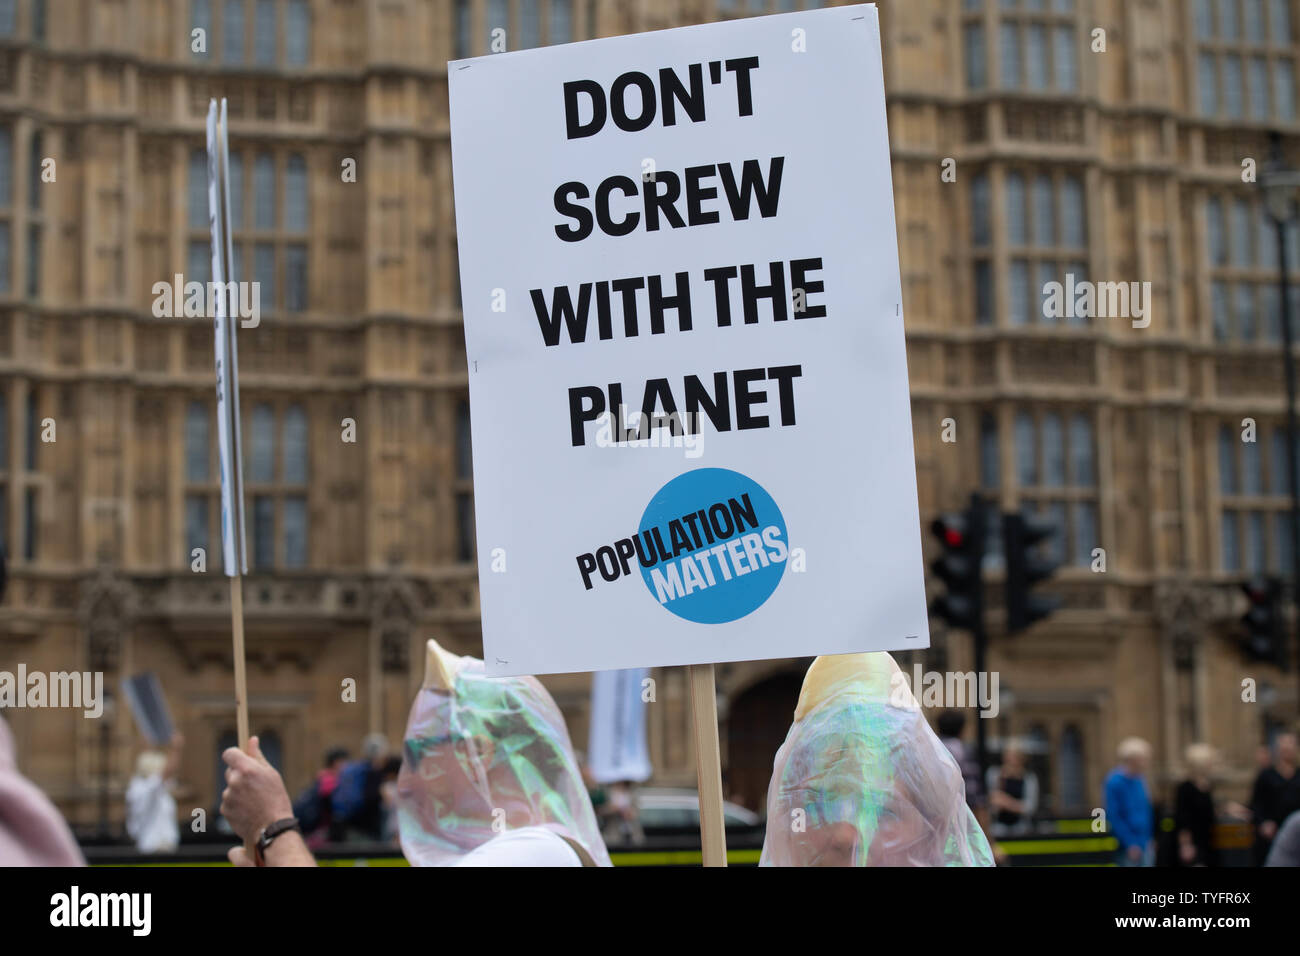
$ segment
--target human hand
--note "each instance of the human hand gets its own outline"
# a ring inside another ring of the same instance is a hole
[[[227,786],[223,792],[220,810],[235,831],[246,843],[255,840],[263,828],[274,821],[293,816],[292,803],[280,775],[269,763],[261,752],[258,737],[249,737],[247,753],[233,746],[223,752],[222,759],[227,764],[226,777]]]
[[[255,863],[249,856],[244,846],[241,845],[230,848],[227,855],[229,860],[233,866],[240,867],[256,867]]]

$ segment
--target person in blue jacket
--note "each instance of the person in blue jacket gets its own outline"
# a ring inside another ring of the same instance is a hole
[[[1155,850],[1153,810],[1145,777],[1150,760],[1151,749],[1146,741],[1132,736],[1122,741],[1118,748],[1119,763],[1107,777],[1104,786],[1105,808],[1111,830],[1118,840],[1117,864],[1121,866],[1153,866]]]

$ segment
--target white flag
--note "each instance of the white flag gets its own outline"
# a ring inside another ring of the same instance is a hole
[[[588,763],[594,779],[601,784],[623,781],[642,782],[650,777],[652,770],[647,747],[643,685],[649,674],[647,667],[623,670],[594,672],[593,677]]]

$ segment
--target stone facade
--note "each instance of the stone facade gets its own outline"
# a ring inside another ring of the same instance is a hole
[[[192,187],[209,96],[227,97],[243,192],[235,234],[245,274],[271,287],[259,328],[240,331],[245,453],[249,468],[250,574],[244,583],[251,716],[295,790],[309,781],[326,746],[356,747],[370,730],[399,739],[429,637],[460,653],[480,653],[467,438],[467,376],[459,303],[444,63],[484,51],[499,24],[509,48],[800,8],[777,0],[579,0],[540,4],[478,0],[20,0],[0,4],[0,129],[7,140],[0,297],[0,529],[11,577],[0,615],[0,669],[101,670],[119,702],[98,722],[64,711],[8,711],[23,766],[79,825],[96,823],[105,784],[115,816],[139,741],[118,689],[125,674],[155,670],[186,739],[183,808],[215,805],[220,747],[234,735],[227,580],[221,575],[212,453],[212,337],[207,321],[154,315],[154,283],[203,269],[207,211]],[[1274,268],[1262,253],[1216,252],[1240,200],[1256,203],[1242,160],[1265,161],[1271,128],[1295,151],[1292,3],[1269,3],[1265,43],[1248,2],[1229,26],[1178,0],[905,0],[881,4],[921,516],[959,506],[978,487],[1008,509],[1027,502],[1066,517],[1071,560],[1105,549],[1105,574],[1077,562],[1052,582],[1066,607],[1031,631],[1008,639],[994,605],[990,659],[1004,693],[989,737],[1027,739],[1055,812],[1086,812],[1096,801],[1118,739],[1136,733],[1154,742],[1159,783],[1179,773],[1184,746],[1202,738],[1221,748],[1239,797],[1267,732],[1295,722],[1296,676],[1244,661],[1232,638],[1249,552],[1278,567],[1285,494],[1250,480],[1254,451],[1220,436],[1254,418],[1265,457],[1284,412],[1281,357],[1265,332],[1246,335],[1245,287],[1265,328]],[[756,808],[806,661],[765,661],[718,666],[722,747],[730,792]],[[1150,281],[1150,326],[1114,318],[1076,324],[1033,321],[1040,280],[1072,269],[1096,281]],[[649,727],[657,783],[694,785],[685,671],[658,670]],[[586,740],[588,676],[547,678],[580,749]],[[970,640],[937,624],[925,669],[970,670]],[[1256,112],[1256,62],[1269,80],[1263,113]],[[1258,681],[1257,703],[1240,701],[1245,677]],[[342,700],[344,679],[356,680],[357,703]],[[194,572],[194,546],[204,546],[207,571]],[[55,160],[55,181],[40,180],[46,157]]]

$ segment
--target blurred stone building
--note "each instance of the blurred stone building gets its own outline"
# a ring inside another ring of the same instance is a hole
[[[228,586],[220,567],[211,324],[154,315],[154,283],[209,276],[204,123],[210,96],[228,99],[236,272],[262,284],[261,324],[239,333],[250,569],[245,585],[251,724],[295,791],[310,779],[324,750],[378,730],[399,741],[428,637],[462,653],[480,654],[466,374],[456,263],[445,61],[486,52],[495,27],[513,49],[804,7],[788,0],[0,0],[0,533],[11,575],[0,613],[0,670],[102,670],[117,702],[98,722],[68,710],[8,710],[22,765],[78,824],[96,823],[105,792],[116,818],[138,739],[119,692],[123,676],[156,671],[187,742],[182,808],[215,806],[220,789],[219,753],[234,737]],[[1136,733],[1154,742],[1158,780],[1179,773],[1185,745],[1207,739],[1227,755],[1232,782],[1245,785],[1259,745],[1297,713],[1296,674],[1245,661],[1235,641],[1237,582],[1260,569],[1289,575],[1276,253],[1255,184],[1243,182],[1243,159],[1265,164],[1270,129],[1296,145],[1295,6],[1288,0],[887,0],[881,8],[922,520],[982,490],[1006,509],[1029,507],[1058,521],[1060,612],[1018,637],[1002,635],[999,560],[989,562],[993,666],[1003,694],[990,737],[1027,743],[1051,813],[1080,813],[1094,805],[1118,739]],[[728,792],[759,809],[806,661],[719,665],[720,716]],[[656,783],[694,785],[684,670],[661,669],[649,715]],[[1046,282],[1150,282],[1147,328],[1123,318],[1047,319],[1042,306]],[[581,750],[587,738],[588,675],[547,677]],[[925,669],[971,669],[969,639],[936,626]],[[1242,703],[1242,679],[1257,681],[1257,701]],[[1258,441],[1242,442],[1243,418],[1254,419]]]

